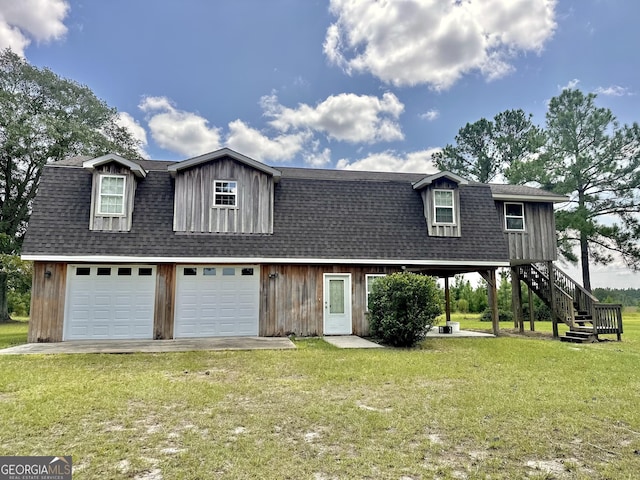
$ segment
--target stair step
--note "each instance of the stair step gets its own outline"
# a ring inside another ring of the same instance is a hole
[[[575,343],[594,343],[598,341],[597,337],[591,332],[575,330],[576,329],[566,332],[564,337],[561,337],[561,341]]]
[[[589,326],[580,325],[578,326],[574,326],[572,330],[575,333],[584,333],[593,334],[593,327]]]

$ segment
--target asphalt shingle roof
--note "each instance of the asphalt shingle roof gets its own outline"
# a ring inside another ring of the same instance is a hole
[[[508,251],[489,185],[475,184],[460,186],[461,237],[428,237],[420,193],[411,186],[425,175],[281,168],[282,176],[275,189],[274,234],[198,234],[176,233],[172,229],[174,186],[166,167],[174,162],[145,161],[144,167],[151,171],[137,186],[131,232],[90,232],[89,223],[92,174],[79,166],[82,161],[45,166],[23,248],[24,255],[78,256],[207,257],[319,259],[351,259],[420,260],[483,261],[508,261]]]

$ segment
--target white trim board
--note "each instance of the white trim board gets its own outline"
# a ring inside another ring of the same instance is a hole
[[[408,259],[362,259],[340,258],[293,258],[281,257],[277,258],[267,257],[162,257],[95,255],[58,255],[22,254],[21,259],[31,261],[40,261],[72,263],[76,262],[109,263],[123,263],[142,262],[146,263],[207,264],[217,263],[222,264],[311,264],[326,265],[330,264],[363,265],[450,266],[491,267],[509,267],[511,263],[507,260],[503,261],[475,261]]]

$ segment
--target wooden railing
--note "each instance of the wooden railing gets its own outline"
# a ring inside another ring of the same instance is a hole
[[[527,264],[518,266],[519,275],[525,282],[550,308],[554,317],[567,324],[573,329],[575,325],[575,311],[591,318],[583,323],[592,322],[594,335],[609,333],[616,334],[619,341],[623,332],[622,323],[622,304],[608,304],[600,303],[598,299],[560,269],[553,267],[553,292],[549,284],[549,270],[546,264]]]
[[[622,305],[618,304],[603,304],[597,303],[594,304],[593,321],[594,334],[615,333],[618,337],[618,341],[623,332],[622,319],[621,310],[622,312]]]
[[[560,275],[554,275],[555,279],[561,281],[556,281],[553,285],[553,295],[549,283],[549,276],[546,268],[540,268],[531,264],[518,266],[520,276],[524,279],[527,284],[551,309],[553,315],[559,320],[573,328],[575,319],[574,302],[573,296],[566,290],[566,286],[572,286]]]

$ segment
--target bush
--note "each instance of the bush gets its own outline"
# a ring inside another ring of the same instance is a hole
[[[457,311],[461,312],[462,313],[468,313],[469,311],[469,302],[465,299],[459,299],[457,302]]]
[[[509,321],[513,321],[513,313],[508,310],[498,310],[499,321],[502,322]],[[492,314],[491,309],[485,309],[480,318],[480,321],[485,322],[492,322]]]
[[[398,347],[411,347],[424,338],[436,319],[443,311],[442,293],[433,277],[407,273],[395,273],[385,277],[381,277],[373,283],[369,301],[369,323],[371,334],[387,344]]]

